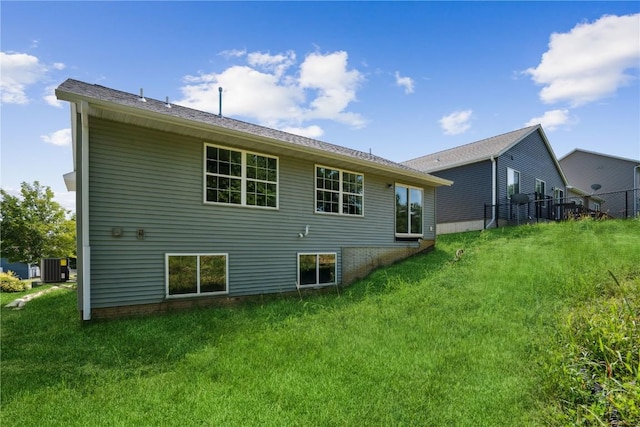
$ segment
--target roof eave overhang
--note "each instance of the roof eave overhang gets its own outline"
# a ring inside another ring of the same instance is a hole
[[[357,158],[312,147],[308,147],[276,139],[215,125],[137,108],[61,90],[57,88],[55,92],[59,100],[75,103],[86,101],[94,108],[99,108],[151,119],[173,124],[177,126],[185,126],[214,133],[227,135],[259,142],[291,151],[316,155],[321,157],[334,159],[370,169],[372,168],[398,179],[407,178],[435,187],[442,186],[451,186],[453,181],[441,178],[416,170],[406,170]]]
[[[602,203],[605,200],[595,195],[591,194],[577,187],[572,186],[570,185],[566,185],[567,191],[571,191],[575,193],[579,196],[586,197],[588,197],[594,200]]]

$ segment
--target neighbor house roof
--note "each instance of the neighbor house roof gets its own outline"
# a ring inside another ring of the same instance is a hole
[[[117,120],[124,119],[127,115],[130,122],[149,126],[160,129],[174,131],[180,127],[197,128],[203,136],[208,132],[224,133],[241,138],[252,138],[263,144],[268,144],[292,155],[303,153],[307,158],[330,157],[340,161],[359,165],[387,173],[394,177],[409,177],[427,183],[432,186],[451,185],[451,181],[433,176],[406,165],[394,162],[372,154],[285,132],[198,110],[113,89],[72,79],[68,79],[55,89],[58,99],[73,102],[88,101],[91,115]]]
[[[475,163],[498,157],[520,142],[531,134],[538,131],[566,185],[566,179],[555,155],[542,129],[541,125],[538,124],[477,141],[403,162],[405,165],[430,173]]]
[[[584,153],[592,155],[597,156],[630,162],[636,164],[640,164],[640,160],[633,159],[620,157],[602,153],[592,151],[576,148],[558,160],[561,161],[571,156],[576,153]]]
[[[597,184],[599,193],[602,194],[632,189],[637,187],[640,179],[638,168],[640,168],[640,160],[636,160],[580,149],[575,149],[563,157],[559,161],[573,185],[579,186],[581,188],[589,188]]]

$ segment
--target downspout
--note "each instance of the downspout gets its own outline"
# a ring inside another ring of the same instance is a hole
[[[496,163],[496,159],[491,155],[492,169],[492,218],[485,228],[490,228],[492,224],[496,223],[497,196],[496,185],[497,179],[496,174],[497,168]]]
[[[82,259],[81,263],[83,271],[82,280],[82,320],[91,320],[91,278],[90,263],[91,255],[90,250],[89,227],[89,106],[87,101],[80,102],[81,126],[81,156],[80,160],[81,168],[81,174],[80,178],[81,186],[81,231],[82,235],[81,248]]]

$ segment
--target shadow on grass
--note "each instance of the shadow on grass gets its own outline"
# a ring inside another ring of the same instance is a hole
[[[1,327],[2,347],[2,401],[7,404],[19,395],[36,393],[41,389],[51,387],[67,387],[88,393],[102,382],[160,373],[172,370],[187,355],[209,347],[215,347],[237,336],[251,336],[267,328],[276,328],[287,322],[325,310],[346,310],[365,299],[391,293],[403,287],[414,286],[450,263],[455,249],[437,249],[427,254],[420,254],[392,266],[375,271],[365,278],[337,292],[327,292],[320,294],[303,294],[302,299],[275,295],[229,307],[209,308],[198,308],[161,315],[83,323],[80,319],[76,306],[76,292],[64,289],[44,295],[31,301],[20,311],[2,309]]]

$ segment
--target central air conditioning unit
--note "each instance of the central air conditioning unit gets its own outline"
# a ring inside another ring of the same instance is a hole
[[[41,283],[52,283],[65,282],[69,280],[69,275],[68,258],[43,258],[41,261]]]

